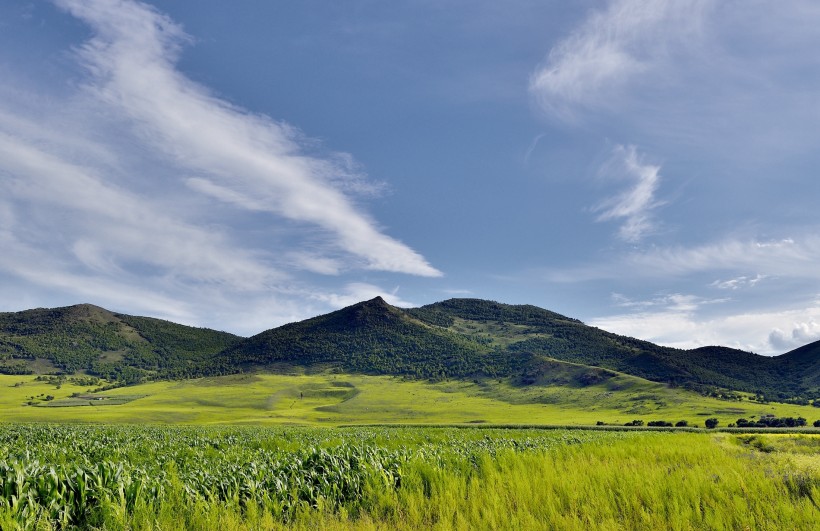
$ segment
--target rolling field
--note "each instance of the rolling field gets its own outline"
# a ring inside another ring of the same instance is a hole
[[[619,375],[597,385],[515,386],[504,380],[488,380],[477,382],[454,381],[435,383],[384,376],[365,376],[325,372],[316,374],[250,374],[177,381],[155,382],[92,393],[89,388],[65,382],[60,386],[35,380],[32,376],[0,376],[0,422],[50,421],[55,422],[209,424],[301,424],[334,426],[348,424],[493,424],[590,425],[599,421],[621,425],[634,419],[675,421],[683,420],[702,427],[705,418],[718,417],[722,428],[741,417],[750,418],[770,414],[780,417],[805,417],[810,424],[820,417],[820,408],[773,403],[763,404],[747,400],[733,401],[715,399],[626,375]]]
[[[0,529],[427,529],[816,529],[820,524],[820,433],[724,433],[704,430],[667,432],[638,430],[500,429],[492,424],[590,425],[600,421],[620,425],[633,419],[683,421],[702,426],[704,418],[718,417],[723,427],[739,418],[770,414],[814,419],[819,408],[714,399],[622,374],[595,385],[515,386],[504,380],[439,382],[321,372],[313,374],[253,374],[151,383],[96,392],[67,380],[59,385],[24,376],[0,376]],[[473,427],[410,427],[414,424],[465,424]],[[348,427],[344,424],[392,424],[396,426]]]

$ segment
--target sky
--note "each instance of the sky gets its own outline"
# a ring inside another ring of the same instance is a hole
[[[3,0],[0,4],[0,312],[91,303],[116,311],[249,335],[379,296],[400,307],[418,306],[458,296],[540,306],[609,331],[683,349],[718,344],[772,356],[820,339],[820,53],[820,4],[814,0],[668,0],[558,0],[266,1]]]

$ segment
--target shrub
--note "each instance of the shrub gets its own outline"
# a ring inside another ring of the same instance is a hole
[[[714,418],[708,418],[710,419],[706,419],[705,424],[706,428],[710,429],[714,429],[718,424],[719,423],[718,419]]]

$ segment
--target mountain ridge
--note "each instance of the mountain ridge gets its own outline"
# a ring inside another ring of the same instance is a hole
[[[810,400],[820,395],[820,341],[771,358],[727,347],[712,346],[686,350],[665,347],[587,326],[582,321],[531,305],[511,305],[479,299],[455,298],[405,310],[391,305],[378,297],[325,314],[266,330],[248,338],[208,329],[190,327],[152,318],[124,315],[91,304],[0,313],[0,372],[57,372],[94,374],[128,383],[142,379],[182,378],[268,369],[277,364],[330,366],[342,371],[435,379],[458,378],[510,378],[523,386],[545,380],[544,375],[554,361],[589,366],[589,374],[601,374],[598,370],[623,372],[652,380],[709,392],[711,388],[746,391],[778,399],[802,397]]]

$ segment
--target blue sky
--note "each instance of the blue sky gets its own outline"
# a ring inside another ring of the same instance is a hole
[[[0,5],[0,311],[91,302],[110,309],[249,335],[380,295],[396,305],[415,306],[456,296],[538,305],[610,331],[683,348],[719,344],[775,355],[820,338],[820,219],[817,214],[820,148],[820,4],[812,0],[541,1],[253,1],[7,0]]]

